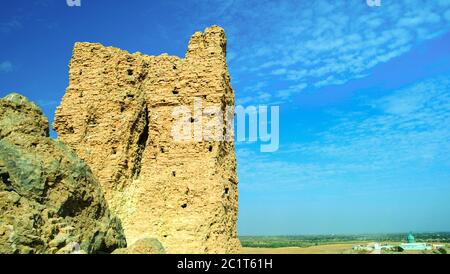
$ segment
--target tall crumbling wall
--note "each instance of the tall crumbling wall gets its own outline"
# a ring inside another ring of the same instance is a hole
[[[226,63],[226,38],[222,28],[215,26],[192,35],[185,58],[165,55],[149,56],[138,53],[130,54],[123,50],[92,43],[76,43],[70,65],[70,83],[61,104],[56,110],[54,128],[58,134],[58,138],[74,149],[83,160],[88,163],[100,182],[112,210],[121,218],[128,244],[143,238],[158,238],[168,253],[233,253],[239,250],[236,227],[238,203],[236,163],[233,142],[221,140],[176,142],[171,134],[176,119],[173,115],[174,108],[178,106],[194,107],[194,100],[201,100],[203,109],[208,106],[218,106],[222,109],[235,104]],[[192,124],[207,122],[208,116],[204,119],[190,118]]]

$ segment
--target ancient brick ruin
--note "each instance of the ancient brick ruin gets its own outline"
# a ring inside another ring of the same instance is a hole
[[[216,140],[193,140],[189,142],[175,142],[171,134],[174,121],[173,110],[176,106],[187,106],[192,108],[195,98],[202,98],[202,107],[219,106],[224,109],[235,104],[226,62],[226,38],[222,28],[215,26],[192,35],[185,58],[165,55],[149,56],[138,53],[131,54],[123,50],[94,43],[76,43],[70,65],[70,83],[61,104],[57,109],[53,126],[61,140],[74,150],[91,168],[101,185],[111,208],[122,220],[126,238],[129,245],[142,238],[158,238],[168,253],[235,253],[240,249],[236,228],[238,201],[236,162],[233,142]],[[193,125],[200,120],[190,118]],[[200,122],[205,124],[208,118],[204,117]]]

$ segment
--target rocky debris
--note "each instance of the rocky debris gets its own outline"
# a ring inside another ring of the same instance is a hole
[[[165,254],[165,251],[161,243],[161,242],[156,239],[148,238],[144,238],[136,241],[135,243],[128,247],[115,250],[112,254]]]
[[[19,94],[12,94],[0,99],[0,253],[93,253],[110,252],[126,245],[120,221],[111,215],[100,187],[87,165],[75,155],[73,151],[62,143],[49,138],[49,124],[39,107]]]
[[[234,106],[234,97],[226,62],[226,38],[222,28],[214,26],[202,32],[197,32],[191,38],[185,59],[165,54],[158,56],[147,56],[140,53],[131,54],[123,50],[94,43],[76,43],[70,63],[70,82],[60,106],[56,109],[54,128],[58,134],[58,138],[72,148],[91,168],[100,183],[111,208],[122,220],[127,241],[131,244],[142,238],[155,238],[160,240],[168,253],[234,253],[240,250],[236,227],[238,204],[238,196],[235,153],[233,141],[208,140],[198,140],[187,142],[176,142],[171,135],[175,121],[173,115],[174,107],[185,106],[191,110],[196,99],[201,99],[203,110],[211,105],[223,109]],[[189,117],[193,127],[205,125],[211,120],[207,117]],[[227,119],[222,114],[210,119]]]

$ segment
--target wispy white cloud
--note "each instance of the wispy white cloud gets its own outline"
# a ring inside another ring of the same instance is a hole
[[[318,136],[318,141],[305,145],[297,145],[297,152],[312,153],[335,160],[339,159],[359,163],[366,162],[372,166],[378,166],[383,169],[388,169],[404,164],[409,167],[411,162],[431,159],[449,162],[450,142],[450,130],[448,126],[450,122],[450,96],[448,92],[449,76],[426,81],[395,92],[371,103],[366,113],[356,112],[341,114],[340,121],[332,128]],[[367,114],[373,112],[377,114]]]
[[[4,61],[0,63],[0,73],[5,73],[13,71],[13,64],[9,61]]]
[[[286,99],[292,96],[292,94],[300,93],[308,87],[308,84],[304,83],[300,83],[298,84],[292,85],[285,89],[278,91],[276,95],[277,97],[282,99]]]
[[[16,19],[11,19],[13,20],[2,22],[0,22],[0,32],[3,33],[8,33],[15,30],[19,29],[23,26],[22,25],[20,21]]]
[[[420,82],[377,99],[361,99],[359,104],[362,111],[337,112],[329,119],[334,121],[332,126],[316,134],[312,141],[285,145],[280,148],[279,155],[263,155],[246,148],[238,147],[237,154],[240,161],[239,172],[247,187],[261,188],[276,183],[281,187],[291,188],[311,184],[383,184],[389,181],[397,183],[396,176],[399,172],[411,172],[416,176],[434,169],[450,170],[450,94],[448,90],[450,83],[450,74]],[[450,174],[447,170],[446,176],[450,178]],[[253,173],[258,169],[258,174]]]
[[[422,41],[435,37],[450,29],[450,1],[428,1],[408,0],[384,1],[380,8],[371,8],[363,1],[339,1],[327,0],[305,1],[260,1],[238,0],[227,2],[213,0],[199,10],[204,21],[214,20],[226,28],[229,39],[229,50],[234,56],[230,63],[235,76],[250,75],[254,78],[271,79],[277,82],[284,81],[289,87],[282,91],[269,87],[274,99],[281,98],[286,100],[302,90],[297,88],[307,84],[308,88],[319,88],[331,85],[338,85],[368,74],[371,68],[400,56]],[[238,95],[243,97],[253,95],[243,90],[239,90]],[[210,9],[210,5],[221,8]]]

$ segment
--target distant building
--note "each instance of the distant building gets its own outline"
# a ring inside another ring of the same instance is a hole
[[[364,251],[369,251],[374,252],[372,251],[377,251],[381,252],[381,250],[383,250],[390,249],[394,247],[393,245],[383,245],[379,243],[375,242],[364,245],[357,245],[353,246],[353,250]]]
[[[405,251],[422,251],[436,249],[441,248],[446,246],[442,244],[436,244],[432,245],[425,243],[416,243],[415,238],[412,233],[409,233],[406,238],[407,243],[402,243],[398,246],[395,245],[385,244],[384,245],[376,242],[370,243],[366,245],[357,245],[353,246],[353,250],[360,251],[367,251],[373,254],[380,254],[382,249],[383,250],[396,251],[398,247],[401,247]]]
[[[433,247],[425,243],[416,243],[415,240],[414,235],[413,237],[412,233],[409,233],[407,237],[407,243],[401,243],[400,246],[403,250],[407,251],[408,250],[414,250],[418,251],[423,250],[431,250],[432,248]]]

